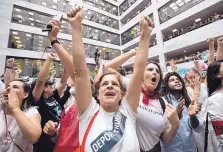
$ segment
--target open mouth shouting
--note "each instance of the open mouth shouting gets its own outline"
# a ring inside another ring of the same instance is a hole
[[[113,97],[117,94],[116,93],[109,91],[110,92],[106,92],[105,95],[107,97]]]
[[[154,77],[151,79],[152,85],[155,85],[157,80],[157,79],[158,78]]]

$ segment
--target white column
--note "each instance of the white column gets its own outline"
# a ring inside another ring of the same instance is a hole
[[[159,51],[159,56],[160,66],[161,66],[163,71],[167,71],[166,62],[166,60],[164,52],[167,52],[164,50],[166,50],[164,46],[163,37],[163,35],[161,31],[161,27],[159,18],[158,9],[157,0],[152,0],[152,4],[155,9],[153,10],[153,14],[154,22],[156,30],[156,34],[157,44],[159,49],[156,51]]]
[[[12,13],[13,4],[13,0],[0,0],[0,18],[1,22],[0,37],[0,49],[3,48],[7,48],[8,46],[8,42],[9,38],[10,28]]]

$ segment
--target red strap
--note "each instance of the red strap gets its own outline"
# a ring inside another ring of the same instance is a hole
[[[99,112],[100,111],[97,111],[92,118],[89,124],[88,125],[87,129],[84,135],[81,146],[81,152],[84,152],[85,147],[85,143],[89,132],[96,117]]]

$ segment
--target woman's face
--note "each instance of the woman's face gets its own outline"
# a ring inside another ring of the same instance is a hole
[[[160,81],[160,75],[161,71],[159,70],[158,66],[152,63],[149,63],[146,67],[144,73],[144,82],[143,84],[146,89],[150,91],[154,91],[157,87]]]
[[[100,105],[105,106],[118,106],[119,104],[120,99],[121,101],[122,95],[121,86],[119,80],[118,82],[118,78],[114,75],[111,74],[109,75],[104,76],[100,84],[99,93],[98,98],[100,102]]]
[[[28,97],[28,93],[26,92],[24,92],[24,86],[23,82],[17,81],[11,81],[6,87],[5,91],[4,89],[2,96],[3,95],[2,99],[3,98],[2,102],[3,100],[3,104],[6,104],[7,106],[8,100],[8,96],[10,92],[10,90],[16,91],[15,92],[17,95],[18,99],[20,103],[20,105],[21,105],[24,99]]]

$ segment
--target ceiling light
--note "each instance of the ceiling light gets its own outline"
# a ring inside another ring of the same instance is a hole
[[[102,16],[102,20],[103,19],[106,17]]]
[[[19,23],[22,23],[22,20],[19,20]]]
[[[18,12],[21,12],[21,10],[16,8],[15,10]]]
[[[33,12],[29,12],[30,15],[33,15]]]
[[[186,3],[182,2],[176,5],[178,5],[180,7],[184,5]]]
[[[18,41],[15,42],[20,43],[22,42],[18,40]]]
[[[95,30],[96,33],[98,33],[98,30]]]
[[[17,15],[18,18],[22,18],[22,16],[21,15]]]
[[[172,8],[175,12],[176,11],[178,10],[178,7],[176,6]]]
[[[18,35],[18,32],[13,31],[12,33],[15,35]]]
[[[183,52],[188,52],[186,50]]]
[[[177,0],[175,3],[177,4],[182,3],[182,0]]]
[[[66,23],[63,19],[62,22],[62,23]]]
[[[171,7],[171,8],[177,5],[174,3],[170,4],[169,7]]]
[[[18,37],[13,37],[16,39],[21,39]]]
[[[61,28],[64,28],[63,24],[62,26],[61,24]]]
[[[89,17],[85,16],[86,19]]]
[[[89,16],[91,13],[89,10],[88,12]]]
[[[111,42],[111,40],[110,39],[106,39],[106,42]]]
[[[172,32],[174,32],[179,31],[177,29],[173,29]]]
[[[22,45],[20,44],[16,45],[19,47],[22,47]]]
[[[31,35],[30,34],[26,34],[27,37],[31,37]]]
[[[46,3],[44,2],[42,2],[42,5],[46,5]]]
[[[39,43],[43,43],[43,41],[39,41]]]
[[[29,18],[29,20],[34,21],[34,19],[33,18]]]
[[[54,5],[52,5],[52,8],[56,9],[57,7]]]
[[[113,10],[116,10],[116,7],[113,7]]]
[[[86,11],[89,9],[85,8],[83,9]]]
[[[57,3],[57,0],[53,0],[54,3]]]
[[[40,20],[36,20],[36,22],[40,22]]]
[[[191,1],[193,0],[183,0],[187,3]]]
[[[31,23],[32,26],[34,26],[34,23]]]
[[[42,44],[37,44],[40,46],[42,46]]]
[[[68,47],[72,47],[70,44]]]
[[[194,21],[197,22],[201,21],[201,18],[199,18]]]

